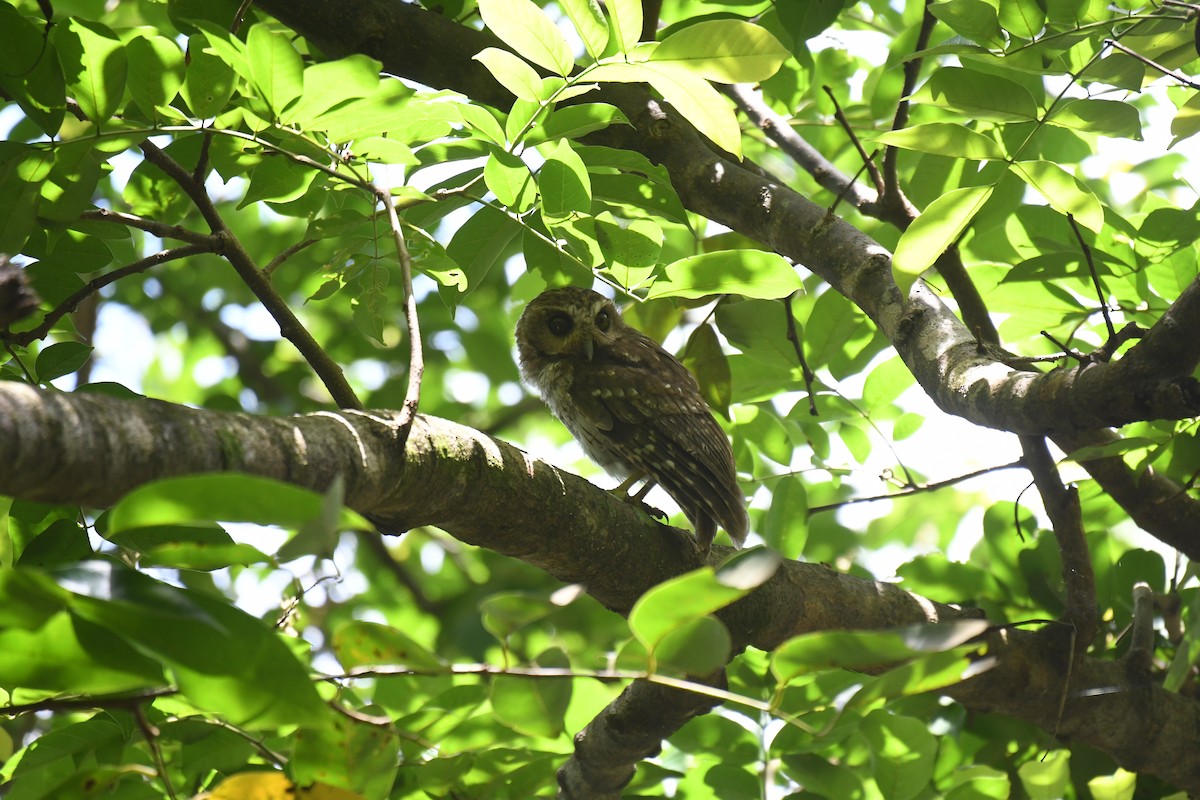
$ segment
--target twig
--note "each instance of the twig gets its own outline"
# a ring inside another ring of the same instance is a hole
[[[235,14],[230,26],[230,33],[237,34],[244,22],[245,18],[250,8],[253,4],[254,0],[242,0]]]
[[[140,145],[146,160],[163,170],[192,200],[220,242],[220,252],[230,263],[246,285],[279,325],[281,335],[293,344],[320,378],[336,404],[341,408],[361,409],[362,405],[347,381],[340,367],[331,359],[297,318],[283,298],[277,293],[265,274],[259,269],[234,233],[226,225],[201,182],[197,181],[178,163],[147,139]]]
[[[208,245],[188,244],[178,248],[162,251],[97,277],[69,296],[47,314],[36,328],[13,335],[9,338],[14,344],[25,345],[45,337],[61,317],[74,311],[83,300],[100,289],[124,277],[144,271],[163,263],[213,251]]]
[[[202,245],[207,245],[212,249],[216,249],[216,240],[214,236],[193,231],[181,226],[172,225],[126,213],[102,208],[84,211],[80,216],[81,219],[121,224],[142,230],[163,239],[172,239]]]
[[[147,718],[143,704],[138,704],[131,710],[149,749],[160,779],[168,797],[172,800],[176,800],[177,796],[171,782],[165,761],[158,743],[160,732]]]
[[[401,448],[406,440],[419,404],[422,377],[424,369],[422,344],[415,296],[413,291],[411,258],[405,242],[402,228],[390,192],[373,186],[376,197],[386,208],[401,269],[404,308],[409,338],[410,350],[408,384],[399,421],[401,429]]]
[[[881,201],[886,205],[901,208],[910,204],[901,189],[898,174],[898,148],[891,146],[885,149],[883,187],[880,191]],[[904,63],[904,80],[891,130],[897,131],[903,129],[908,123],[910,107],[910,98],[920,74],[923,59],[913,58]],[[930,11],[931,0],[926,0],[921,27],[915,47],[915,53],[927,49],[932,32],[937,20]]]
[[[1110,340],[1116,336],[1115,329],[1111,317],[1104,291],[1100,282],[1090,247],[1085,242],[1079,227],[1073,215],[1068,213],[1067,218],[1083,254],[1099,301],[1102,314],[1106,324]]]
[[[1039,436],[1020,436],[1024,459],[1038,489],[1051,522],[1060,553],[1066,593],[1065,616],[1076,632],[1075,649],[1081,655],[1095,638],[1097,622],[1095,580],[1082,522],[1081,511],[1077,488],[1064,486],[1044,438]]]
[[[793,291],[783,302],[786,316],[786,335],[788,340],[792,345],[801,369],[806,388],[811,416],[818,417],[818,411],[815,401],[815,395],[813,389],[813,384],[815,377],[807,362],[803,352],[803,348],[796,322],[792,305],[792,301],[797,292]]]
[[[883,177],[880,172],[866,152],[854,131],[848,119],[841,108],[835,95],[829,86],[822,86],[823,89],[833,103],[835,111],[835,117],[842,126],[852,144],[858,152],[865,167],[870,175],[878,193],[882,199],[885,189]]]
[[[1116,49],[1158,71],[1162,74],[1175,80],[1192,89],[1200,89],[1200,84],[1183,74],[1162,65],[1144,56],[1112,39],[1107,39],[1102,43]]]
[[[286,260],[297,253],[317,243],[317,239],[305,239],[290,246],[281,252],[274,258],[263,268],[263,272],[270,275]]]
[[[828,511],[855,504],[898,499],[917,494],[936,491],[990,473],[1009,469],[1025,467],[1025,460],[1021,458],[1007,464],[989,467],[940,481],[906,487],[904,491],[868,497],[854,498],[836,503],[809,508],[807,513],[809,517],[817,513]]]
[[[48,698],[30,703],[0,706],[0,716],[14,717],[27,713],[45,711],[79,710],[109,708],[133,708],[146,702],[162,697],[167,697],[179,694],[179,689],[174,687],[160,687],[129,694]]]
[[[1086,356],[1070,348],[1065,344],[1057,339],[1046,330],[1041,330],[1040,334],[1062,351],[1061,358],[1070,358],[1080,362],[1084,363],[1088,360]]]
[[[1143,338],[1147,333],[1135,322],[1129,322],[1106,341],[1103,346],[1088,355],[1093,361],[1102,362],[1108,362],[1123,343],[1132,339]]]
[[[865,213],[878,202],[878,196],[873,196],[840,170],[821,153],[796,132],[785,118],[775,112],[751,92],[750,88],[737,84],[730,84],[717,87],[731,98],[748,119],[813,178],[818,185],[836,195],[845,196],[854,207]]]
[[[1154,630],[1154,598],[1152,590],[1147,583],[1139,581],[1132,588],[1133,609],[1130,646],[1125,658],[1125,663],[1130,676],[1143,684],[1148,682],[1153,658]]]

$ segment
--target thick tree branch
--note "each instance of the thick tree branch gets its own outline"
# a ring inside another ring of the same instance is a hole
[[[1120,425],[1136,420],[1200,416],[1200,385],[1187,370],[1170,375],[1168,364],[1137,352],[1200,351],[1200,344],[1183,345],[1173,341],[1173,333],[1192,320],[1190,291],[1184,294],[1185,312],[1168,313],[1148,337],[1119,361],[1042,374],[1017,371],[979,350],[977,339],[929,289],[919,282],[905,298],[892,278],[890,253],[860,231],[800,195],[718,155],[685,119],[637,85],[609,85],[588,97],[616,104],[632,122],[593,135],[610,146],[638,151],[666,168],[685,207],[749,236],[810,269],[862,309],[888,337],[925,390],[943,410],[984,426],[1031,435]],[[506,108],[513,100],[471,56],[487,46],[502,46],[496,38],[410,5],[374,0],[358,0],[353,15],[315,0],[267,0],[258,4],[334,56],[360,51],[382,60],[385,70],[433,86],[461,91],[475,100]],[[452,65],[460,54],[467,63]]]
[[[1024,461],[1029,468],[1051,522],[1061,558],[1063,579],[1066,591],[1065,618],[1074,630],[1074,648],[1078,653],[1086,652],[1096,635],[1098,618],[1096,604],[1095,577],[1083,527],[1081,510],[1077,488],[1063,485],[1044,438],[1023,436],[1021,440]]]
[[[623,614],[651,587],[703,563],[689,534],[659,523],[580,478],[536,460],[508,444],[449,421],[418,415],[404,451],[397,447],[398,412],[327,412],[277,419],[213,412],[154,401],[129,401],[93,394],[64,394],[0,382],[0,494],[35,500],[105,506],[140,484],[171,475],[236,470],[323,490],[338,476],[344,478],[347,504],[393,531],[434,524],[464,542],[517,557],[567,582],[581,583],[600,603]],[[1069,688],[1062,684],[1070,648],[1054,627],[1043,633],[1001,631],[988,640],[989,653],[998,659],[996,666],[947,691],[971,710],[1002,712],[1105,751],[1128,768],[1147,771],[1190,791],[1200,791],[1200,761],[1194,757],[1194,743],[1200,734],[1200,704],[1156,687],[1135,694],[1122,664],[1084,657],[1076,663]],[[792,636],[818,630],[883,628],[962,617],[965,612],[909,593],[899,586],[842,575],[822,565],[786,561],[771,580],[719,614],[737,645],[771,649]],[[713,547],[712,561],[729,554],[729,548]],[[1066,690],[1066,701],[1060,721],[1057,702]]]

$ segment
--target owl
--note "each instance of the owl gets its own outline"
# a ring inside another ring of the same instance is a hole
[[[738,485],[731,445],[704,400],[694,377],[677,359],[644,334],[625,324],[611,300],[589,289],[566,287],[545,291],[528,304],[516,327],[520,374],[576,438],[590,458],[614,476],[624,480],[623,491],[640,479],[647,483],[636,497],[639,501],[654,484],[662,486],[691,521],[702,549],[707,552],[719,525],[725,529],[736,546],[743,544],[749,527],[744,497]]]

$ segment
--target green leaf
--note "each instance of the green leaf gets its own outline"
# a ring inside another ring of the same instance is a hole
[[[1171,147],[1183,140],[1191,137],[1200,131],[1200,94],[1190,94],[1185,102],[1180,105],[1171,123],[1171,132],[1173,136]]]
[[[503,643],[511,635],[553,612],[556,607],[547,597],[527,592],[501,592],[489,596],[480,603],[481,620],[485,629]]]
[[[1177,645],[1175,653],[1167,670],[1163,683],[1163,688],[1170,692],[1178,692],[1188,681],[1193,679],[1195,665],[1200,663],[1200,627],[1192,623],[1200,619],[1200,592],[1193,592],[1184,617],[1190,622],[1185,629],[1182,641]]]
[[[0,685],[73,694],[101,694],[128,691],[162,685],[166,682],[161,663],[155,659],[139,652],[126,641],[106,628],[68,611],[60,611],[36,629],[0,629]]]
[[[488,47],[475,55],[474,59],[482,62],[496,80],[518,98],[533,102],[541,101],[541,77],[528,63],[507,50]]]
[[[1030,760],[1020,765],[1018,772],[1022,786],[1031,800],[1053,800],[1065,796],[1066,788],[1071,781],[1070,760],[1070,751],[1060,749],[1044,754],[1042,758]]]
[[[409,146],[394,139],[383,137],[367,137],[354,141],[354,147],[355,155],[371,162],[396,165],[416,165],[420,161]]]
[[[559,139],[575,139],[617,123],[630,124],[625,115],[616,107],[606,103],[583,103],[556,109],[547,116],[542,124],[532,128],[522,141],[527,145],[535,145]]]
[[[879,631],[827,631],[797,636],[783,643],[772,653],[771,670],[782,685],[809,673],[832,668],[858,668],[888,664],[921,654],[949,650],[983,633],[989,627],[985,620],[960,620],[953,622],[911,626]]]
[[[569,75],[575,63],[570,48],[565,38],[545,12],[530,0],[479,0],[479,10],[486,27],[524,58],[563,77]]]
[[[240,209],[257,202],[263,201],[285,203],[302,197],[321,173],[298,164],[283,154],[275,154],[263,159],[261,163],[251,171],[250,184],[237,207]]]
[[[1014,0],[998,4],[999,16],[999,21],[1003,28],[1013,35],[1024,39],[1032,39],[1042,32],[1046,21],[1044,6],[1040,0]]]
[[[338,105],[371,95],[379,89],[381,63],[362,54],[354,54],[337,60],[317,63],[306,67],[303,73],[303,91],[298,101],[284,111],[284,121],[295,122],[304,128],[317,127],[310,124],[315,118]]]
[[[333,637],[333,648],[341,665],[348,669],[361,666],[399,665],[420,671],[439,672],[444,670],[445,666],[440,659],[406,634],[390,626],[366,621],[353,621],[339,627]]]
[[[225,716],[232,724],[250,727],[313,723],[325,715],[324,705],[309,678],[307,669],[268,625],[221,600],[195,591],[170,586],[113,562],[87,562],[83,567],[57,572],[60,581],[77,593],[72,605],[80,616],[134,644],[143,653],[170,667],[185,697],[199,707]]]
[[[649,62],[681,68],[707,79],[724,83],[738,83],[762,81],[772,76],[791,54],[767,29],[742,20],[722,19],[703,21],[683,28],[669,35],[651,54]]]
[[[234,70],[221,58],[207,51],[208,40],[202,33],[191,37],[188,48],[189,60],[181,94],[193,114],[202,119],[213,118],[221,112],[233,94],[236,81]]]
[[[579,35],[589,56],[594,60],[599,58],[604,52],[609,40],[609,30],[607,22],[597,0],[562,0],[559,4]]]
[[[214,522],[247,522],[298,529],[321,517],[325,513],[323,496],[313,491],[266,478],[238,473],[220,473],[162,479],[137,488],[118,501],[109,514],[109,534],[115,534],[139,528],[167,525],[191,525]],[[343,529],[372,530],[371,524],[354,512],[344,508],[339,523]]]
[[[499,721],[512,729],[529,736],[552,738],[560,736],[565,728],[564,717],[571,698],[573,685],[572,679],[559,677],[536,678],[500,675],[493,680],[490,699],[492,707]],[[558,648],[552,648],[540,653],[533,666],[556,669],[570,668],[570,662],[565,652]]]
[[[802,287],[801,280],[794,267],[776,253],[758,250],[724,250],[680,259],[663,268],[663,276],[656,280],[646,298],[677,297],[694,299],[717,294],[735,294],[750,298],[775,299],[785,297]]]
[[[729,660],[732,654],[732,644],[729,632],[721,621],[711,616],[704,616],[689,620],[666,634],[653,650],[654,668],[658,671],[669,669],[688,675],[708,675],[723,667]]]
[[[1025,121],[1036,120],[1039,114],[1037,102],[1023,85],[999,76],[959,67],[943,67],[934,72],[927,83],[914,95],[914,99],[962,111],[972,118],[1002,122]]]
[[[514,238],[521,231],[521,226],[505,214],[493,208],[484,206],[477,211],[455,232],[445,250],[447,255],[462,271],[466,292],[475,289],[483,280]]]
[[[751,589],[739,586],[730,586],[710,567],[703,567],[664,582],[647,591],[635,604],[628,618],[629,627],[635,636],[649,651],[653,651],[669,633],[700,617],[706,616],[745,596]]]
[[[546,160],[538,174],[537,181],[542,199],[542,213],[546,216],[558,218],[567,217],[574,213],[584,213],[590,210],[592,201],[590,176],[582,160],[566,139],[560,141],[546,156]]]
[[[943,195],[929,205],[901,236],[893,258],[893,274],[902,292],[906,292],[920,275],[934,263],[958,238],[991,196],[995,186],[990,184],[957,189]]]
[[[81,343],[68,341],[50,345],[40,352],[34,368],[40,383],[47,383],[59,377],[75,372],[83,366],[91,356],[94,348]]]
[[[484,169],[485,183],[499,202],[517,212],[521,213],[531,208],[536,199],[536,184],[529,170],[520,157],[499,148],[493,148]]]
[[[935,757],[938,749],[937,740],[924,721],[909,717],[896,715],[880,708],[868,715],[859,728],[870,748],[874,779],[884,797],[890,800],[912,800],[928,790],[934,771]]]
[[[58,135],[65,114],[66,104],[65,87],[62,67],[55,53],[53,43],[46,39],[41,28],[19,13],[13,5],[4,2],[0,7],[0,86],[44,133],[50,136]]]
[[[1039,192],[1056,211],[1074,217],[1081,225],[1097,233],[1101,232],[1105,224],[1103,208],[1099,200],[1086,185],[1054,163],[1047,161],[1024,161],[1014,163],[1012,168],[1027,184]]]
[[[761,534],[767,544],[786,558],[795,559],[802,554],[807,539],[808,529],[807,516],[808,506],[807,489],[797,475],[787,475],[772,483],[771,504],[763,520]]]
[[[869,708],[881,700],[908,696],[941,690],[959,683],[989,668],[993,662],[987,659],[978,659],[978,649],[967,645],[950,650],[918,657],[890,669],[877,677],[868,679],[846,704],[847,709]]]
[[[638,286],[651,276],[661,254],[664,241],[663,229],[651,219],[633,219],[625,226],[620,225],[610,212],[603,212],[596,217],[596,236],[609,271],[623,286],[630,287]]]
[[[732,393],[731,376],[728,361],[714,328],[709,324],[700,325],[692,332],[684,349],[683,363],[696,377],[705,400],[712,409],[728,419],[728,408]]]
[[[1127,771],[1123,769],[1119,769],[1111,775],[1093,777],[1087,781],[1087,787],[1094,800],[1134,800],[1137,783],[1137,773]]]
[[[390,728],[336,714],[320,726],[300,727],[291,738],[291,755],[288,772],[293,782],[286,781],[272,789],[252,787],[236,788],[225,783],[210,796],[211,800],[245,800],[250,797],[265,800],[359,800],[372,797],[386,797],[391,791],[401,760],[399,734]],[[380,716],[386,709],[355,706],[362,715]],[[278,773],[264,773],[265,776],[284,777]],[[250,772],[241,772],[236,777],[251,776]],[[222,789],[230,790],[226,796]]]
[[[27,239],[36,226],[41,184],[49,175],[53,162],[52,157],[44,151],[36,151],[24,145],[7,146],[0,142],[0,182],[0,252],[15,253],[22,251]]]
[[[1001,48],[1005,45],[1004,34],[999,23],[996,7],[982,0],[944,0],[946,1],[930,3],[928,11],[956,32],[967,39],[985,46]]]
[[[1138,141],[1142,140],[1142,126],[1137,107],[1125,102],[1095,99],[1075,99],[1056,107],[1047,121],[1058,126],[1087,133],[1111,137],[1126,138]]]
[[[162,36],[142,35],[131,40],[126,46],[129,69],[128,84],[131,96],[145,115],[155,118],[157,107],[169,104],[176,96],[185,78],[186,68],[182,52],[176,43]]]
[[[51,523],[48,527],[25,544],[16,562],[16,566],[29,567],[40,567],[71,563],[90,557],[93,553],[87,532],[76,520],[60,519]]]
[[[144,566],[153,565],[189,570],[210,571],[236,565],[241,566],[265,563],[272,564],[276,561],[251,545],[235,543],[226,531],[217,524],[186,526],[156,526],[133,529],[114,534],[106,534],[105,538],[120,546],[138,552],[138,564]]]
[[[118,110],[124,91],[127,72],[127,61],[124,48],[115,34],[102,24],[71,17],[54,29],[54,39],[68,92],[75,98],[86,117],[100,127]]]
[[[698,130],[720,147],[740,159],[741,155],[741,131],[730,103],[704,79],[672,63],[618,63],[603,64],[585,72],[586,79],[603,82],[647,82]]]
[[[627,53],[635,47],[640,39],[643,26],[643,17],[642,0],[613,0],[606,5],[610,18],[612,30],[616,37],[615,44],[621,53]]]
[[[5,569],[0,572],[0,628],[19,628],[27,630],[36,630],[41,628],[59,612],[66,609],[70,598],[70,594],[58,586],[41,571],[32,569]],[[58,522],[67,520],[54,520]]]
[[[302,94],[304,85],[302,60],[288,39],[280,33],[273,32],[267,26],[259,24],[251,27],[248,34],[246,45],[248,63],[253,83],[276,116],[280,116],[283,109]]]
[[[1002,147],[992,139],[957,123],[938,122],[914,126],[884,133],[874,139],[878,143],[915,151],[944,156],[977,160],[1004,159],[1005,155]]]

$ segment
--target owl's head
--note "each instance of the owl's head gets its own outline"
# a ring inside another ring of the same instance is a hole
[[[612,343],[616,334],[623,326],[619,313],[611,300],[591,290],[577,287],[564,287],[545,291],[528,304],[517,325],[516,336],[522,366],[542,359],[575,358],[591,361],[597,351]]]

